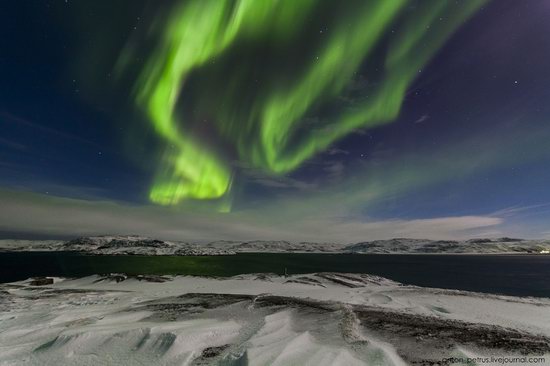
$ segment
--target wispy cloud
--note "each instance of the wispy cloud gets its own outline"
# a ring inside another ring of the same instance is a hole
[[[543,204],[528,205],[524,206],[520,205],[512,206],[501,209],[493,213],[492,216],[505,217],[509,217],[530,215],[537,214],[543,212],[550,212],[550,203],[541,203]]]
[[[73,134],[72,134],[37,123],[25,118],[18,116],[12,114],[4,111],[0,111],[0,120],[12,124],[16,124],[23,127],[31,129],[35,132],[52,136],[81,143],[92,146],[97,148],[101,148],[98,144]]]
[[[0,145],[2,145],[11,149],[22,151],[27,149],[27,146],[16,141],[10,140],[0,137]]]
[[[416,124],[422,123],[428,120],[431,117],[427,114],[425,114],[421,116],[416,120],[413,122]]]
[[[262,186],[271,188],[290,189],[306,190],[310,189],[314,189],[318,186],[313,183],[309,183],[295,179],[287,177],[270,177],[265,176],[261,177],[256,177],[249,180],[254,183]]]
[[[282,189],[289,189],[301,191],[310,190],[316,190],[318,187],[317,183],[308,182],[290,177],[285,175],[273,175],[267,174],[257,169],[241,164],[237,165],[241,172],[246,178],[247,182],[269,188]]]
[[[446,216],[416,219],[377,218],[375,206],[390,200],[395,201],[402,197],[414,195],[416,190],[423,189],[470,175],[548,156],[546,145],[550,131],[539,131],[535,134],[521,129],[507,132],[506,136],[478,134],[472,138],[434,151],[420,151],[381,158],[374,162],[360,162],[356,169],[346,167],[353,173],[344,180],[321,187],[287,177],[267,177],[251,170],[247,172],[249,179],[257,184],[285,189],[291,187],[281,195],[252,204],[228,214],[145,205],[139,206],[95,200],[71,199],[11,191],[0,191],[0,231],[13,231],[64,235],[109,234],[134,233],[167,239],[200,240],[233,239],[237,240],[270,239],[329,241],[345,243],[402,236],[417,238],[450,239],[474,237],[482,235],[537,237],[547,230],[546,215],[541,215],[536,222],[531,218],[523,223],[516,221],[517,215],[522,217],[531,212],[543,212],[548,208],[544,205],[528,206],[513,206],[484,215],[466,213],[460,216]],[[328,168],[336,175],[342,168],[338,164]]]
[[[328,161],[323,168],[323,171],[327,173],[329,179],[333,181],[337,181],[341,180],[344,176],[345,169],[345,165],[343,162],[339,161]]]
[[[398,236],[416,238],[456,238],[474,235],[477,230],[483,230],[502,223],[500,218],[476,216],[447,217],[417,220],[386,220],[370,221],[355,219],[343,219],[330,215],[317,215],[297,221],[292,218],[284,219],[284,212],[250,211],[232,215],[212,213],[194,213],[168,208],[152,206],[133,206],[111,202],[91,201],[54,197],[37,194],[5,191],[0,191],[3,207],[0,213],[0,231],[39,233],[51,236],[114,234],[124,234],[133,233],[166,239],[202,241],[222,239],[248,240],[257,239],[282,239],[296,241],[306,240],[310,241],[350,243],[359,241],[390,238]],[[278,220],[268,220],[275,216],[280,216]],[[264,215],[262,220],[257,219],[260,215]]]
[[[327,154],[332,156],[335,155],[349,155],[350,153],[349,151],[338,148],[333,147],[328,150],[327,149]]]

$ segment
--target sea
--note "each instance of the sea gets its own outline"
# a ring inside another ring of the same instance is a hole
[[[79,277],[91,275],[112,273],[170,275],[189,275],[223,277],[254,273],[273,273],[281,275],[288,275],[319,272],[336,272],[365,273],[382,276],[405,284],[427,287],[473,291],[477,292],[518,296],[550,297],[550,255],[445,255],[347,254],[277,253],[242,253],[234,255],[214,256],[95,256],[79,254],[72,252],[0,252],[0,282],[6,283],[39,276]]]

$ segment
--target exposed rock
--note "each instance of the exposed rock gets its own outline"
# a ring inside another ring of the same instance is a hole
[[[217,356],[227,349],[230,345],[222,345],[224,346],[212,347],[208,347],[203,350],[201,354],[201,357],[206,358],[212,358]]]
[[[54,282],[53,278],[43,277],[33,277],[29,283],[30,286],[43,286],[53,284]]]
[[[129,275],[122,273],[111,273],[106,275],[101,275],[100,278],[93,282],[96,282],[94,283],[106,281],[119,283],[124,281],[128,279],[135,279],[139,281],[152,282],[157,283],[161,283],[171,281],[171,278],[167,276],[157,275]]]

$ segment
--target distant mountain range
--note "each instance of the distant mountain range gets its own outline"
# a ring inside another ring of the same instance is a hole
[[[106,236],[82,237],[67,241],[43,240],[0,240],[0,251],[72,251],[95,255],[229,255],[237,253],[324,253],[421,254],[495,254],[503,253],[529,254],[550,254],[550,240],[529,240],[513,238],[482,238],[459,241],[397,238],[393,239],[369,241],[352,244],[345,244],[302,242],[295,243],[286,241],[216,241],[205,244],[173,241],[166,241],[138,236]]]

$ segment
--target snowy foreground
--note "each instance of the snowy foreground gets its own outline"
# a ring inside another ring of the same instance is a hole
[[[482,364],[501,364],[505,356],[508,364],[550,364],[550,299],[513,297],[407,286],[376,276],[361,274],[318,273],[285,277],[263,274],[221,278],[144,276],[130,277],[123,275],[95,276],[75,279],[37,279],[0,285],[0,365],[350,365],[448,365],[463,358],[488,357]]]

